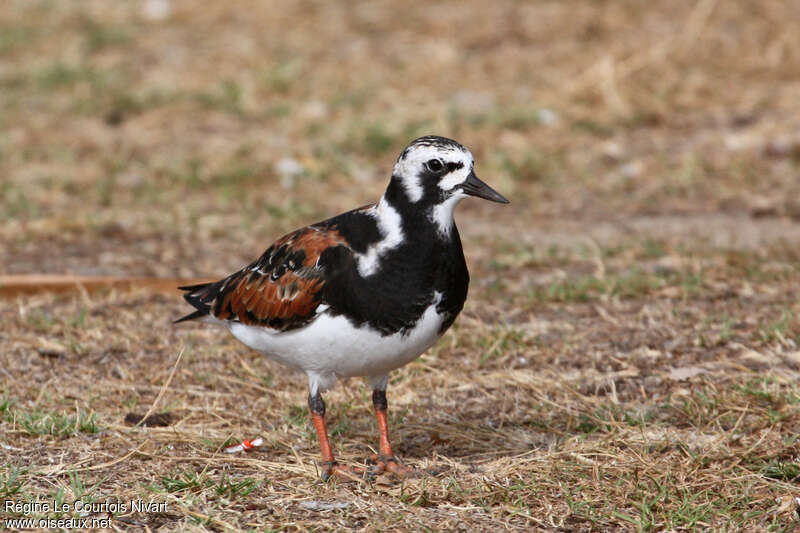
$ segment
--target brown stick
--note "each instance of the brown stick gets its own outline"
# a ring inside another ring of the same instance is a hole
[[[176,292],[178,286],[200,283],[208,280],[199,280],[171,278],[136,277],[93,276],[30,274],[22,275],[0,275],[0,297],[9,297],[22,294],[51,293],[59,293],[75,291],[82,288],[90,293],[106,289],[130,290],[139,288],[166,293]]]

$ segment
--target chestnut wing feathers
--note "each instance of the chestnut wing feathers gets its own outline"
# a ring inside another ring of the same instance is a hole
[[[198,310],[180,320],[202,317],[208,314],[222,320],[238,321],[244,324],[264,326],[284,331],[303,326],[316,316],[316,310],[322,301],[326,279],[332,266],[320,260],[325,252],[334,248],[347,246],[340,234],[335,230],[311,226],[297,231],[279,239],[255,262],[219,282],[181,288],[188,291],[184,298]],[[340,258],[342,254],[325,254]]]

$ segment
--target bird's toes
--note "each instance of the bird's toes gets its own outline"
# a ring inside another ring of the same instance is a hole
[[[401,479],[415,478],[419,476],[419,471],[412,467],[405,465],[399,461],[393,456],[380,456],[374,453],[368,462],[372,466],[368,469],[367,474],[372,477],[388,472]]]
[[[420,477],[420,471],[413,467],[404,464],[397,461],[389,461],[386,466],[386,470],[390,472],[400,479],[407,479]]]
[[[323,464],[321,475],[323,481],[327,481],[333,478],[343,481],[361,481],[366,473],[364,468],[354,467],[340,464],[336,462]]]

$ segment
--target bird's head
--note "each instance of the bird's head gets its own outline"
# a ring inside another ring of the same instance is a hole
[[[474,161],[471,152],[456,141],[438,136],[425,136],[414,140],[400,155],[394,168],[389,190],[396,196],[403,197],[393,199],[393,203],[401,203],[409,207],[424,210],[437,225],[442,232],[447,233],[452,225],[453,210],[460,201],[468,196],[473,196],[501,203],[510,203],[507,199],[477,177],[474,171]]]

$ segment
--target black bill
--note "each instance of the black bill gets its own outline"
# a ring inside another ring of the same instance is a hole
[[[477,177],[474,172],[471,172],[463,185],[463,189],[466,194],[492,201],[506,204],[511,203],[506,198]]]

